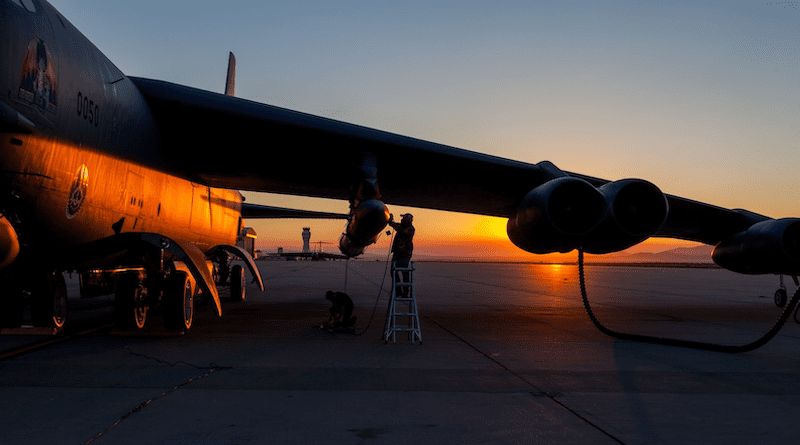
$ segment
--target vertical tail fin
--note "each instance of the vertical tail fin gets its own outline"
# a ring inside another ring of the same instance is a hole
[[[225,90],[225,95],[235,96],[235,68],[236,62],[235,57],[231,51],[229,57],[227,75]]]

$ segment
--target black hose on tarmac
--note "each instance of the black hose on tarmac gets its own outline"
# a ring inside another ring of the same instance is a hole
[[[584,306],[593,324],[602,332],[607,335],[624,340],[629,340],[648,343],[728,353],[738,353],[752,351],[762,346],[768,342],[778,333],[794,310],[800,298],[800,287],[794,294],[773,326],[761,337],[750,343],[742,345],[727,345],[686,340],[617,332],[606,327],[597,319],[592,310],[588,300],[585,283],[583,248],[578,248],[579,275],[580,287]]]

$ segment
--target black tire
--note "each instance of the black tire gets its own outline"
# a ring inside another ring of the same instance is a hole
[[[192,326],[194,310],[194,298],[191,283],[187,274],[183,272],[175,272],[169,276],[165,284],[163,300],[165,328],[171,329],[189,331]]]
[[[141,285],[141,281],[137,273],[127,273],[119,277],[116,288],[115,301],[115,317],[116,325],[121,329],[135,328],[140,329],[144,329],[147,319],[148,305],[146,301],[146,293]]]
[[[231,268],[230,279],[230,295],[232,300],[238,302],[244,301],[246,297],[246,292],[245,273],[243,267],[240,265],[236,265]]]
[[[62,272],[52,272],[38,279],[33,288],[31,302],[31,314],[33,325],[40,327],[52,327],[60,330],[65,325],[67,308],[67,296],[65,280]]]
[[[786,290],[782,288],[780,288],[775,291],[774,297],[774,301],[777,307],[783,307],[786,305],[788,298]]]

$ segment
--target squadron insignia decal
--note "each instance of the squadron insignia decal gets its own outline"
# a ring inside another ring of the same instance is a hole
[[[18,95],[19,99],[35,107],[43,114],[56,112],[57,98],[57,89],[55,67],[50,51],[41,39],[34,38],[29,44],[24,58]]]
[[[66,209],[66,215],[68,219],[73,219],[81,209],[85,199],[88,187],[88,168],[84,165],[81,166],[76,173],[75,178],[70,189]]]

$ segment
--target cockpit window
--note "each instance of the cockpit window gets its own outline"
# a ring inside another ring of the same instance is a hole
[[[17,6],[22,7],[26,9],[31,12],[36,12],[36,8],[32,1],[30,0],[11,0],[11,2],[16,4]]]

